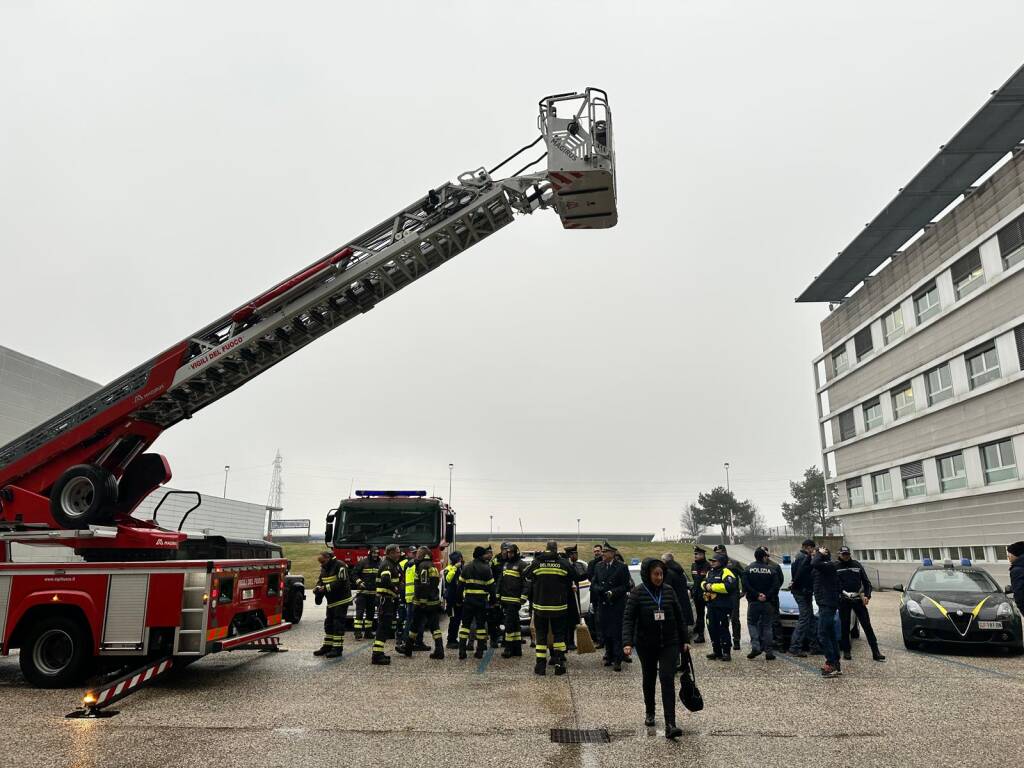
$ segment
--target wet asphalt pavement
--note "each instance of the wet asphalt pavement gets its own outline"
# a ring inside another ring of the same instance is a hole
[[[369,641],[354,641],[349,633],[344,659],[328,662],[311,656],[321,639],[320,616],[310,600],[302,624],[284,636],[287,654],[239,652],[208,657],[114,706],[121,714],[106,720],[66,720],[63,716],[78,704],[82,690],[45,691],[29,688],[21,678],[16,657],[0,658],[0,721],[5,735],[2,766],[293,766],[405,764],[440,765],[624,766],[642,762],[742,766],[927,766],[982,763],[1007,765],[1019,759],[1019,707],[1024,695],[1024,658],[996,654],[974,655],[907,652],[900,640],[896,593],[877,593],[870,609],[887,663],[873,662],[864,639],[854,641],[854,661],[843,663],[844,676],[831,681],[819,678],[820,657],[746,660],[747,641],[729,664],[704,660],[704,646],[695,646],[698,681],[708,706],[697,715],[678,708],[683,737],[675,744],[664,739],[659,697],[657,731],[645,729],[638,662],[617,674],[601,665],[600,654],[570,657],[570,673],[562,678],[534,676],[530,656],[506,661],[490,650],[484,659],[434,661],[421,652],[412,660],[394,656],[391,667],[370,667]],[[551,728],[607,728],[612,736],[608,744],[561,745],[550,742]]]

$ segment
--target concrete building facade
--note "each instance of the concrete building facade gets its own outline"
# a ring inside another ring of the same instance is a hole
[[[813,363],[823,462],[834,513],[840,517],[847,544],[884,586],[904,582],[923,559],[968,558],[989,570],[999,583],[1007,583],[1006,544],[1024,539],[1024,328],[1024,154],[1019,147],[993,173],[994,152],[984,182],[962,188],[963,196],[937,220],[927,219],[917,237],[878,268],[867,257],[860,275],[849,264],[847,277],[859,278],[858,290],[839,297],[836,286],[812,285],[800,300],[821,300],[827,293],[831,311],[821,324],[822,353]]]

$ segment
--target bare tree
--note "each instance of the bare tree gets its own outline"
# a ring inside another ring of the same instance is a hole
[[[744,527],[744,536],[751,539],[763,538],[767,536],[768,530],[768,526],[767,521],[763,514],[755,507],[749,523]]]
[[[706,527],[700,520],[692,504],[687,503],[684,507],[680,517],[680,522],[683,535],[695,541],[704,533]]]

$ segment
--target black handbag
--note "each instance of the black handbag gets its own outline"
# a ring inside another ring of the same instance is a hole
[[[679,697],[681,702],[688,711],[693,712],[701,711],[704,707],[704,702],[701,694],[696,684],[693,662],[690,653],[687,651],[682,654],[682,662]]]

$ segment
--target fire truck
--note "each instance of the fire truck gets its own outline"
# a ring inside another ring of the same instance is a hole
[[[165,657],[192,660],[214,652],[272,642],[292,625],[282,617],[288,562],[267,549],[241,558],[230,557],[231,543],[171,530],[132,514],[141,501],[172,478],[166,458],[148,450],[163,431],[192,416],[331,330],[347,322],[516,220],[516,215],[554,209],[566,229],[604,229],[617,224],[612,122],[606,92],[592,88],[545,97],[539,102],[538,137],[489,170],[478,168],[445,182],[359,236],[219,318],[0,449],[0,655],[17,648],[25,677],[36,686],[68,686],[81,680],[99,657]],[[15,543],[70,547],[80,562],[32,564],[10,562],[10,546]],[[543,140],[546,152],[505,179],[495,173]],[[546,169],[526,172],[546,158]]]
[[[337,508],[328,513],[324,538],[338,559],[352,566],[366,555],[370,548],[381,549],[390,544],[397,544],[404,550],[411,546],[426,546],[430,548],[434,563],[440,567],[445,549],[454,546],[456,531],[454,510],[440,498],[430,497],[422,490],[357,490],[354,497],[342,500]]]

